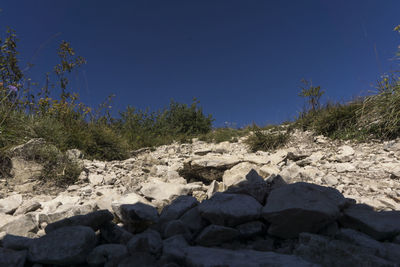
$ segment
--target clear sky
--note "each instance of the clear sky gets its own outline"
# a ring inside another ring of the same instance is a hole
[[[61,40],[69,41],[79,55],[87,58],[87,64],[72,76],[71,89],[80,93],[82,101],[95,107],[112,93],[116,94],[113,106],[115,110],[123,110],[127,105],[154,110],[168,105],[171,99],[190,104],[193,97],[198,99],[205,113],[211,113],[215,119],[214,126],[223,126],[226,121],[241,126],[255,122],[259,124],[277,123],[294,118],[303,107],[303,100],[298,95],[301,78],[312,79],[314,85],[320,85],[326,92],[324,99],[336,101],[347,100],[373,89],[371,85],[383,74],[400,67],[398,62],[391,60],[400,42],[400,35],[392,31],[400,22],[400,0],[151,0],[67,0],[2,0],[0,4],[0,30],[3,35],[6,25],[15,29],[19,38],[20,59],[24,63],[31,61],[35,66],[27,73],[40,83],[44,82],[44,73],[50,71],[57,62],[56,49]]]

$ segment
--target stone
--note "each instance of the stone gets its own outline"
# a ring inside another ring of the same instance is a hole
[[[239,231],[233,228],[217,225],[212,224],[203,229],[203,231],[197,236],[196,241],[195,239],[196,244],[203,246],[212,246],[219,245],[223,243],[231,241],[235,239],[239,236]]]
[[[113,211],[114,211],[118,218],[122,219],[121,206],[121,205],[128,204],[132,204],[141,203],[149,205],[151,205],[151,203],[143,197],[135,193],[130,193],[128,194],[123,195],[118,199],[113,201],[111,205]]]
[[[43,224],[41,223],[45,222],[48,224],[70,217],[78,215],[84,215],[92,212],[96,210],[96,205],[92,203],[88,203],[90,204],[79,205],[67,204],[57,207],[56,211],[52,213],[46,213],[42,210],[39,214],[38,216],[39,220],[39,224]]]
[[[156,180],[154,180],[151,182],[142,184],[142,188],[140,190],[141,193],[146,197],[153,199],[162,201],[163,200],[170,200],[175,196],[185,195],[190,191],[185,185],[179,184],[171,184]]]
[[[8,266],[19,267],[23,267],[25,264],[26,259],[27,255],[27,251],[26,250],[18,251],[0,247],[0,266],[4,266],[4,267]]]
[[[299,236],[299,245],[295,248],[294,254],[300,256],[306,260],[322,266],[391,266],[396,267],[395,263],[373,255],[369,249],[354,245],[338,240],[333,240],[329,238],[309,233],[301,233]]]
[[[69,226],[86,226],[90,227],[95,231],[99,230],[101,226],[108,222],[113,220],[114,216],[110,211],[106,210],[95,211],[84,215],[78,215],[63,219],[57,222],[51,223],[46,226],[45,230],[47,234],[59,228]]]
[[[345,145],[340,147],[339,148],[339,154],[335,156],[337,157],[335,159],[340,162],[347,162],[351,161],[353,157],[355,152],[353,148],[351,146]]]
[[[160,255],[161,251],[162,251],[163,243],[160,235],[157,231],[151,230],[149,229],[142,233],[134,235],[134,237],[127,243],[127,247],[130,254],[132,254],[135,252],[144,252],[149,253],[153,255]]]
[[[94,231],[90,227],[82,226],[70,226],[68,227],[59,228],[44,236],[34,240],[29,247],[28,258],[31,262],[35,262],[45,264],[52,264],[69,265],[85,263],[87,255],[92,251],[96,243],[96,236]]]
[[[104,183],[104,175],[95,173],[89,173],[88,178],[91,185],[100,185]]]
[[[207,199],[211,198],[212,197],[214,193],[218,192],[220,189],[220,187],[217,181],[215,180],[211,182],[207,191]],[[221,187],[223,187],[222,185]]]
[[[101,237],[109,243],[123,244],[127,244],[133,237],[134,235],[123,228],[113,223],[109,222],[101,226],[100,231]]]
[[[2,240],[2,246],[5,248],[15,250],[27,250],[33,239],[21,236],[6,234]]]
[[[192,267],[199,266],[205,267],[208,266],[244,266],[248,267],[271,266],[296,266],[300,267],[307,266],[316,266],[294,255],[287,255],[270,252],[263,252],[252,250],[232,250],[217,248],[211,248],[199,246],[185,247],[181,248],[182,252],[181,254],[176,254],[176,260],[184,266]]]
[[[276,175],[280,173],[280,169],[278,167],[271,165],[263,165],[259,170],[260,175],[265,178],[266,178],[272,175]]]
[[[337,163],[334,165],[336,169],[336,170],[338,173],[349,172],[354,172],[356,171],[356,167],[351,163],[345,162],[347,163]]]
[[[240,233],[240,237],[245,239],[257,236],[258,235],[262,235],[266,233],[267,227],[265,224],[259,221],[252,221],[254,222],[250,222],[246,223],[236,226],[236,228],[239,232]]]
[[[18,207],[22,204],[22,195],[20,194],[15,194],[13,195],[12,195],[3,199],[0,199],[0,213],[11,214],[13,214]]]
[[[322,176],[322,181],[324,181],[327,185],[332,186],[336,185],[337,183],[338,185],[338,180],[335,176],[331,175],[327,175],[323,177]]]
[[[226,170],[231,168],[242,161],[238,158],[230,155],[212,155],[208,154],[202,157],[196,157],[192,158],[185,162],[183,168],[178,169],[179,175],[183,177],[190,182],[191,180],[202,181],[207,184],[211,183],[214,180],[221,181],[223,174]]]
[[[390,261],[396,262],[400,262],[400,245],[388,243],[382,243],[377,241],[373,239],[367,235],[352,229],[341,229],[339,233],[336,236],[337,239],[345,241],[365,248],[370,249],[370,253],[379,257],[381,257]]]
[[[293,163],[288,166],[282,169],[282,170],[279,174],[284,180],[286,183],[290,183],[298,179],[300,175],[301,171],[301,168],[295,163]]]
[[[256,170],[259,169],[257,165],[249,163],[250,162],[242,162],[225,171],[222,178],[224,188],[226,189],[243,181],[246,180],[246,176],[252,169]]]
[[[251,169],[250,171],[241,182],[230,186],[224,193],[239,194],[245,194],[254,197],[262,206],[265,202],[265,199],[270,190],[267,183],[264,180],[255,170]]]
[[[163,209],[160,215],[160,218],[161,222],[166,222],[172,220],[178,219],[186,212],[192,208],[198,205],[199,202],[193,197],[191,196],[182,195],[184,196],[180,196],[174,200],[167,206]]]
[[[198,211],[199,211],[202,217],[214,224],[221,225],[230,226],[234,226],[250,221],[257,220],[260,216],[262,206],[252,197],[246,195],[230,194],[226,194],[217,192],[211,199],[203,201],[198,207]]]
[[[126,224],[140,222],[147,222],[150,224],[156,223],[159,221],[159,217],[157,209],[155,207],[138,202],[139,203],[131,204],[124,204],[120,206],[120,209],[122,217],[122,221]]]
[[[41,204],[38,202],[34,200],[28,200],[18,207],[16,211],[14,212],[13,216],[25,214],[29,212],[35,211],[40,208],[41,208]]]
[[[309,232],[313,233],[317,232],[325,226],[334,221],[340,216],[340,208],[344,206],[346,202],[342,194],[335,189],[302,182],[298,182],[277,188],[270,193],[267,199],[266,205],[262,208],[262,217],[271,224],[267,232],[272,235],[283,238],[296,238],[300,232]]]
[[[376,212],[370,206],[359,204],[355,204],[357,205],[352,205],[343,211],[344,216],[340,218],[340,223],[345,227],[354,229],[362,232],[367,234],[377,240],[391,240],[400,233],[400,211],[386,211]]]
[[[6,233],[19,236],[30,237],[32,236],[32,234],[36,233],[38,229],[38,226],[34,218],[31,214],[27,214],[20,217],[6,224],[0,228],[0,232],[4,231]]]
[[[143,267],[158,266],[157,263],[156,258],[152,255],[148,253],[144,252],[135,252],[130,254],[132,255],[123,259],[118,263],[118,267],[133,267],[131,266],[138,267]],[[162,267],[166,267],[165,265]]]
[[[11,158],[11,163],[12,169],[11,167],[10,173],[13,177],[13,181],[16,183],[24,183],[31,180],[36,179],[41,173],[43,169],[42,165],[32,160],[27,160],[22,157],[18,156],[15,156]]]
[[[86,258],[87,262],[90,266],[117,266],[118,262],[122,261],[121,260],[129,255],[128,252],[127,248],[125,245],[117,244],[104,244],[98,246],[94,248]]]
[[[180,217],[180,219],[193,234],[195,235],[201,231],[206,225],[207,227],[207,222],[202,218],[197,206],[196,206],[189,210]]]
[[[183,221],[179,220],[170,220],[172,221],[168,221],[165,225],[163,233],[163,239],[168,238],[172,236],[179,235],[183,235],[187,241],[191,241],[192,236],[190,231]]]

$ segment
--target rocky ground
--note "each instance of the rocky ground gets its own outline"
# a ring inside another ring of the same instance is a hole
[[[40,141],[34,140],[14,149],[14,156],[11,160],[13,178],[0,180],[0,266],[50,266],[57,265],[80,266],[265,266],[270,264],[276,266],[400,266],[400,141],[360,143],[333,141],[321,136],[314,136],[310,133],[296,131],[285,148],[274,151],[250,153],[242,138],[236,143],[211,144],[195,140],[190,144],[175,144],[159,147],[155,150],[143,149],[133,152],[131,158],[123,161],[104,162],[84,160],[78,150],[67,151],[69,155],[85,167],[77,183],[54,195],[47,193],[35,178],[42,166],[17,155],[31,146],[42,145]]]

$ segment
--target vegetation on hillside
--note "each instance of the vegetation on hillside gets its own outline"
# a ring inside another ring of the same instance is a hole
[[[4,39],[0,39],[0,152],[0,162],[8,162],[5,152],[8,148],[25,142],[33,138],[42,138],[62,152],[75,147],[82,151],[86,158],[105,160],[120,160],[129,157],[130,151],[144,147],[151,147],[170,143],[175,141],[188,142],[195,137],[208,142],[220,142],[224,141],[235,142],[241,137],[249,135],[246,141],[251,151],[276,149],[286,144],[289,137],[289,130],[295,128],[312,131],[333,138],[361,140],[368,140],[372,138],[391,139],[400,137],[400,80],[397,71],[385,76],[377,83],[375,94],[353,100],[347,103],[328,103],[321,106],[320,99],[325,93],[320,86],[314,86],[304,79],[299,96],[306,98],[308,106],[284,132],[276,126],[262,128],[254,125],[241,129],[229,127],[212,129],[213,116],[204,114],[196,99],[189,105],[172,101],[166,108],[157,111],[141,110],[129,106],[114,119],[110,114],[111,96],[97,108],[90,107],[81,102],[79,96],[70,87],[68,78],[71,73],[86,63],[85,59],[77,55],[69,43],[64,41],[60,43],[57,53],[59,60],[52,73],[46,73],[46,83],[42,85],[35,84],[20,68],[17,47],[17,36],[13,30],[8,29]],[[56,162],[49,160],[55,157],[53,151],[40,151],[40,159],[52,164],[47,164],[45,176],[54,176],[60,169]],[[63,158],[60,162],[64,174],[68,170],[68,175],[76,178],[80,171]],[[394,29],[400,33],[400,25]],[[400,49],[397,55],[400,58]],[[4,174],[1,167],[0,172]]]

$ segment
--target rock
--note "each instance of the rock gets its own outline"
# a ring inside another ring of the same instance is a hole
[[[23,183],[37,178],[41,173],[43,169],[43,165],[40,164],[32,160],[27,160],[22,157],[18,156],[15,156],[11,158],[11,168],[10,173],[13,177],[13,182],[18,183]]]
[[[91,203],[83,205],[76,205],[68,204],[60,206],[56,209],[56,212],[52,213],[46,213],[43,211],[40,212],[38,216],[39,220],[39,224],[45,222],[48,224],[64,219],[70,217],[78,215],[82,215],[90,213],[96,210],[97,208],[95,204]]]
[[[160,219],[162,223],[172,220],[178,219],[186,212],[192,208],[198,205],[199,202],[193,197],[191,196],[180,196],[174,200],[167,206],[163,209],[160,215]]]
[[[84,226],[70,226],[57,229],[40,238],[34,240],[29,247],[28,258],[31,262],[35,262],[45,264],[55,264],[66,265],[81,264],[86,262],[86,258],[95,246],[96,242],[96,237],[95,233],[91,228]]]
[[[59,228],[69,226],[86,226],[90,227],[95,231],[99,230],[101,226],[110,221],[114,218],[113,214],[107,210],[100,210],[89,213],[85,215],[77,215],[72,217],[66,218],[56,222],[48,224],[45,229],[47,234]]]
[[[146,230],[145,232],[138,234],[137,234],[127,243],[127,247],[130,254],[132,254],[136,252],[144,252],[149,253],[153,255],[160,255],[163,245],[163,243],[160,235],[157,231],[151,230]]]
[[[19,267],[23,267],[25,264],[26,259],[27,255],[27,251],[25,250],[19,251],[15,251],[10,249],[2,248],[0,246],[0,266],[4,266],[4,267],[8,266]]]
[[[224,188],[226,189],[243,181],[246,179],[246,175],[253,169],[255,170],[259,169],[256,164],[252,164],[248,162],[242,162],[229,169],[224,172],[222,179]]]
[[[291,164],[285,168],[283,168],[281,172],[279,174],[284,180],[286,183],[290,183],[294,181],[299,178],[301,172],[301,168],[295,163],[293,163]]]
[[[370,253],[376,256],[381,257],[390,261],[396,262],[400,262],[400,245],[388,243],[382,243],[377,241],[373,239],[367,235],[357,231],[350,229],[342,229],[336,236],[337,239],[345,241],[365,248],[370,249]]]
[[[336,160],[340,162],[350,162],[353,157],[355,152],[353,148],[347,145],[346,145],[339,147],[339,153],[340,154],[336,155]]]
[[[267,228],[265,224],[259,221],[252,221],[254,222],[250,222],[246,223],[236,226],[236,228],[239,232],[240,233],[240,237],[245,239],[253,237],[258,235],[262,235],[265,233],[266,233]]]
[[[175,263],[175,260],[184,257],[184,253],[182,249],[188,246],[190,246],[189,245],[186,240],[182,235],[178,235],[170,237],[164,240],[163,241],[163,247],[162,252],[161,263],[167,264],[170,263]],[[179,262],[177,262],[181,264],[177,266],[182,266],[183,263]]]
[[[338,173],[349,172],[354,172],[356,171],[356,167],[351,163],[347,163],[347,162],[345,163],[336,163],[335,166],[336,170]]]
[[[340,209],[346,202],[344,197],[335,189],[302,182],[297,183],[283,186],[272,191],[267,198],[267,202],[262,211],[262,217],[271,224],[267,232],[272,235],[283,238],[296,238],[300,232],[309,232],[313,233],[317,232],[325,226],[334,221],[340,216]]]
[[[184,236],[187,241],[191,241],[192,236],[190,231],[186,225],[185,224],[185,223],[180,220],[173,220],[166,223],[164,228],[163,235],[164,238],[168,238],[176,235],[180,235]]]
[[[15,216],[18,215],[26,214],[26,213],[34,211],[40,208],[41,206],[42,205],[38,202],[34,200],[28,200],[18,207],[16,211],[15,211],[13,215]]]
[[[329,239],[329,238],[309,233],[301,233],[299,236],[299,243],[294,252],[297,255],[311,262],[325,266],[391,266],[396,267],[395,263],[386,260],[371,254],[369,249],[349,244],[342,241]]]
[[[122,221],[126,224],[130,224],[134,223],[143,222],[151,224],[157,223],[159,221],[159,217],[157,209],[155,207],[141,203],[139,202],[140,203],[130,204],[124,204],[120,206],[120,209],[122,217]]]
[[[5,232],[9,234],[20,236],[28,237],[32,237],[33,234],[37,232],[38,228],[38,227],[35,220],[31,214],[27,214],[20,217],[6,224],[0,228],[0,232],[4,231]]]
[[[118,267],[130,267],[134,266],[135,267],[144,267],[157,266],[156,258],[152,255],[148,253],[144,252],[135,252],[130,254],[132,255],[126,258],[125,258],[119,262]],[[162,267],[166,267],[165,265]]]
[[[400,244],[400,234],[398,235],[394,238],[393,242],[397,244]]]
[[[245,177],[242,181],[236,184],[230,186],[224,193],[241,194],[245,194],[254,197],[259,203],[263,205],[265,203],[265,199],[270,189],[267,184],[262,177],[258,175],[256,171],[252,169]]]
[[[142,184],[142,187],[140,191],[145,197],[151,198],[157,200],[170,200],[175,196],[185,195],[189,192],[188,188],[185,187],[185,185],[179,184],[171,184],[163,182],[157,180],[153,180],[152,182]]]
[[[226,249],[216,248],[210,248],[198,246],[188,247],[181,248],[182,252],[177,258],[176,260],[180,262],[183,266],[194,267],[228,266],[245,266],[249,267],[268,266],[314,266],[314,265],[298,257],[291,255],[285,255],[272,252],[263,252],[251,250],[236,250],[234,251]]]
[[[197,234],[198,233],[206,226],[207,226],[207,222],[202,218],[197,206],[189,210],[180,217],[180,219],[193,234]]]
[[[88,178],[91,185],[100,185],[104,183],[104,175],[95,173],[89,173]]]
[[[271,165],[265,165],[260,168],[259,172],[262,177],[266,178],[272,175],[278,175],[276,174],[280,173],[280,169],[278,167]]]
[[[18,207],[22,204],[22,195],[20,194],[15,194],[3,199],[0,199],[0,213],[13,214]]]
[[[239,231],[233,228],[217,225],[212,224],[207,227],[197,236],[196,241],[195,239],[196,244],[203,246],[212,246],[219,245],[223,243],[231,241],[235,239],[239,236]]]
[[[113,201],[111,205],[113,211],[114,211],[118,218],[122,219],[121,206],[125,204],[132,204],[141,203],[149,205],[151,205],[152,204],[143,197],[135,193],[130,193],[128,194],[123,195],[118,199]]]
[[[180,176],[184,177],[189,183],[191,180],[202,181],[207,184],[211,183],[214,180],[221,181],[223,174],[226,170],[231,168],[242,161],[238,158],[233,156],[227,155],[213,155],[207,154],[206,156],[193,158],[184,163],[184,167],[178,171]]]
[[[215,195],[211,199],[203,201],[198,207],[198,211],[199,211],[202,217],[214,224],[220,225],[233,226],[257,219],[260,217],[260,213],[262,206],[252,197],[246,195],[230,194],[218,193],[213,194]]]
[[[211,182],[207,191],[207,199],[211,198],[212,197],[214,193],[218,192],[220,189],[220,187],[217,181],[215,180]]]
[[[2,240],[2,244],[3,248],[5,248],[15,250],[27,250],[33,239],[25,237],[7,234]],[[1,267],[1,263],[0,265]]]
[[[117,244],[105,244],[97,246],[93,249],[87,257],[87,263],[91,266],[117,266],[118,262],[122,261],[121,260],[129,255],[128,252],[127,248],[125,245]]]
[[[370,206],[357,204],[356,205],[352,205],[343,211],[344,216],[340,219],[340,223],[345,227],[354,229],[365,233],[377,240],[391,240],[400,233],[400,211],[384,211],[378,212],[374,211]]]
[[[322,176],[322,181],[324,181],[327,185],[332,186],[336,185],[337,183],[338,185],[338,180],[335,176],[331,175],[327,175],[323,177]]]
[[[132,239],[134,235],[123,228],[113,223],[109,222],[103,225],[100,229],[101,237],[105,240],[110,243],[122,244],[126,244]]]

